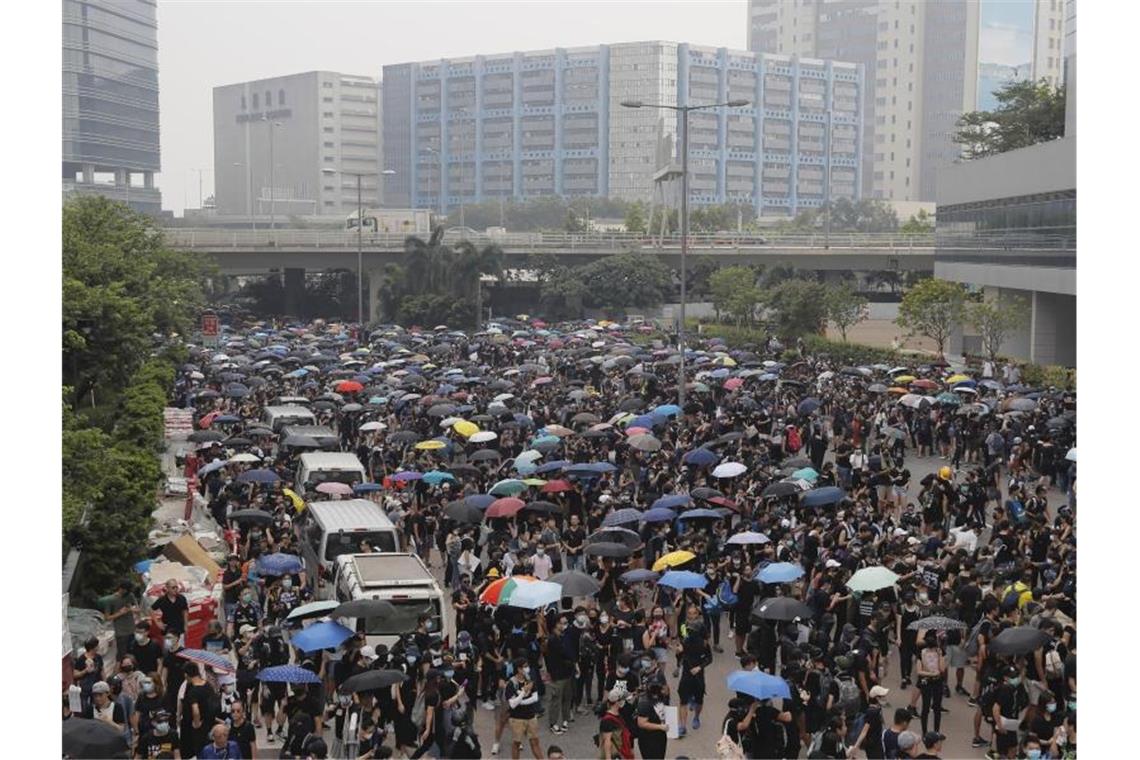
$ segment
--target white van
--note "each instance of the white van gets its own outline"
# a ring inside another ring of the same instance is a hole
[[[332,578],[332,569],[337,556],[358,553],[362,542],[367,540],[377,551],[393,553],[398,551],[399,541],[395,526],[377,503],[363,499],[310,502],[299,519],[297,530],[308,577],[317,579],[318,598],[327,598],[320,591],[322,585]]]
[[[344,452],[307,452],[300,455],[295,478],[294,491],[303,496],[321,483],[333,481],[353,486],[363,483],[367,478],[366,470],[355,454]]]
[[[263,410],[262,422],[276,433],[280,433],[283,427],[287,425],[316,425],[316,418],[312,411],[306,407],[298,405],[282,405],[278,406],[268,406]]]
[[[335,598],[341,602],[365,598],[387,600],[395,606],[397,613],[394,617],[343,620],[350,629],[365,632],[368,645],[392,645],[404,634],[415,632],[420,614],[430,614],[428,631],[442,635],[447,643],[454,643],[456,636],[453,610],[439,583],[419,557],[409,553],[391,554],[346,554],[338,556],[335,563]]]
[[[312,438],[324,449],[339,450],[340,442],[339,435],[329,426],[299,425],[290,424],[283,427],[280,433],[280,440],[284,441],[291,436],[302,436]]]

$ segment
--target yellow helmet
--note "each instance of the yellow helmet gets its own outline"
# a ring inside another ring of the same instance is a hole
[[[943,466],[939,469],[938,474],[939,478],[943,480],[950,480],[952,475],[951,467],[947,466]]]

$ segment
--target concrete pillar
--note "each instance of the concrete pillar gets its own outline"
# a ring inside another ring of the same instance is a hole
[[[82,176],[82,182],[85,184],[94,184],[94,174],[95,170],[93,165],[86,164],[83,165],[81,170]]]
[[[284,305],[287,316],[301,316],[301,308],[303,304],[304,296],[305,270],[301,268],[285,268],[284,273]]]
[[[367,312],[369,324],[377,324],[382,318],[380,298],[378,293],[383,274],[382,268],[365,269],[364,276],[366,291],[366,297],[365,308]]]
[[[144,172],[144,187],[147,189],[154,189],[154,172]]]

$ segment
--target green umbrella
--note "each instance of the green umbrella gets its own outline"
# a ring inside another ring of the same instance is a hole
[[[869,592],[892,586],[899,580],[900,576],[883,566],[874,566],[860,569],[853,575],[847,583],[848,588],[854,591]]]
[[[801,479],[813,482],[818,479],[819,473],[811,467],[805,467],[792,473],[791,478],[799,480]]]
[[[506,479],[498,482],[487,492],[496,496],[513,496],[526,490],[527,486],[523,481],[515,479]]]
[[[944,392],[935,397],[935,402],[955,406],[959,406],[962,402],[961,397],[951,392]]]

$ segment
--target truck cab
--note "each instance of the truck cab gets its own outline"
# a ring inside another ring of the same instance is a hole
[[[382,644],[390,647],[403,635],[415,631],[420,615],[429,614],[428,630],[432,633],[438,633],[448,642],[455,642],[455,620],[450,601],[437,580],[419,557],[410,553],[374,553],[370,554],[341,554],[335,561],[333,586],[336,600],[344,602],[365,598],[387,600],[397,609],[397,615],[390,617],[357,619],[349,618],[342,622],[351,629],[365,634],[368,645],[375,646]]]
[[[318,599],[329,597],[326,584],[333,576],[334,563],[339,555],[359,553],[365,540],[379,552],[394,553],[400,548],[396,527],[377,503],[363,499],[310,502],[296,523],[302,556],[309,578],[315,579]]]

